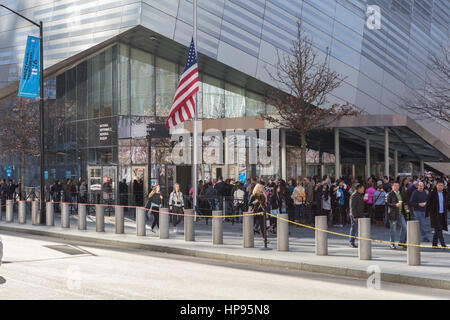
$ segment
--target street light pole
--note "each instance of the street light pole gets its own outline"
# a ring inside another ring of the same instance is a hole
[[[40,93],[40,209],[40,223],[45,225],[45,217],[46,219],[45,210],[45,191],[44,168],[44,108],[44,85],[43,62],[43,22],[37,23],[31,20],[17,12],[9,8],[4,5],[0,4],[0,6],[17,15],[39,28],[40,38],[40,64],[39,68]]]

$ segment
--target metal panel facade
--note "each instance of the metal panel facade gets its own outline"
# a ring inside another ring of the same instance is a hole
[[[255,78],[270,83],[265,69],[276,62],[276,50],[287,50],[296,35],[296,20],[301,19],[319,52],[329,48],[331,53],[330,66],[347,77],[345,85],[330,98],[330,103],[348,101],[372,114],[385,114],[400,113],[396,105],[401,96],[420,86],[429,70],[429,55],[439,51],[441,45],[448,45],[450,4],[444,0],[198,0],[199,51]],[[187,46],[191,38],[192,15],[192,0],[81,0],[77,1],[25,0],[7,0],[2,3],[37,21],[43,19],[45,27],[45,68],[52,65],[139,24]],[[0,88],[18,80],[21,68],[27,35],[37,35],[37,29],[4,10],[0,10]],[[381,9],[381,30],[371,30],[366,27],[368,5],[378,5]],[[439,136],[443,126],[427,127]]]

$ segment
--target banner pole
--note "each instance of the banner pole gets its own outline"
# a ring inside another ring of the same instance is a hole
[[[193,134],[193,173],[192,177],[193,193],[193,201],[194,217],[194,221],[197,221],[197,207],[198,185],[198,123],[197,125],[198,117],[198,108],[199,110],[198,101],[198,95],[199,94],[195,93],[195,110]],[[197,0],[193,0],[193,36],[196,54],[197,56],[197,60],[198,62],[197,45]]]

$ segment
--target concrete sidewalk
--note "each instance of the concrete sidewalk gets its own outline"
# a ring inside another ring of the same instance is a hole
[[[421,248],[421,266],[407,266],[407,250],[392,250],[385,244],[372,243],[372,261],[363,261],[358,259],[358,249],[348,247],[348,238],[335,235],[328,234],[329,256],[315,256],[314,230],[290,226],[289,252],[280,252],[276,250],[276,235],[270,234],[268,246],[274,250],[261,250],[264,244],[260,235],[255,235],[255,248],[243,248],[242,241],[242,224],[238,223],[233,225],[229,222],[225,222],[223,226],[224,234],[224,245],[212,245],[211,219],[208,226],[203,219],[195,224],[196,237],[195,242],[184,242],[183,223],[179,225],[177,233],[170,232],[170,239],[159,239],[158,232],[154,233],[147,228],[147,236],[143,237],[136,236],[135,221],[129,217],[125,217],[125,234],[114,234],[114,216],[105,216],[105,233],[99,233],[95,232],[95,216],[89,215],[87,219],[87,230],[81,231],[77,229],[77,216],[71,216],[71,229],[61,229],[59,215],[55,213],[55,227],[39,226],[31,226],[31,217],[27,217],[27,224],[17,224],[17,213],[15,223],[8,223],[3,220],[0,221],[0,230],[19,232],[53,237],[57,238],[156,251],[249,264],[275,267],[367,279],[369,275],[366,270],[368,266],[377,265],[381,271],[381,281],[398,283],[450,290],[450,250]],[[384,227],[378,227],[372,226],[372,239],[389,240],[389,230]],[[348,226],[343,228],[330,228],[330,230],[348,234]],[[445,234],[446,242],[450,243],[450,234]]]

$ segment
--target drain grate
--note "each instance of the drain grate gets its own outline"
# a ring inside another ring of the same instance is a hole
[[[69,255],[73,255],[90,254],[89,252],[85,251],[69,245],[45,245],[44,247],[58,251]]]

